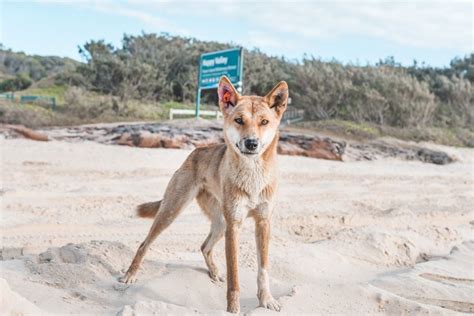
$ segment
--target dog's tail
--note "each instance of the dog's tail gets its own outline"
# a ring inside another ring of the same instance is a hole
[[[161,199],[160,201],[144,203],[136,207],[136,212],[139,217],[148,218],[154,218],[157,213],[159,209],[161,204]]]

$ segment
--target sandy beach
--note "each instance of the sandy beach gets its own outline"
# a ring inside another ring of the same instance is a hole
[[[144,238],[151,224],[150,220],[136,218],[134,208],[137,204],[160,199],[170,177],[191,151],[180,149],[152,149],[98,144],[93,142],[38,142],[22,139],[1,140],[1,208],[0,315],[38,314],[141,315],[150,314],[226,315],[226,283],[212,283],[208,277],[200,249],[209,229],[209,223],[201,213],[196,203],[192,203],[156,241],[147,256],[135,284],[125,286],[117,281],[129,264],[139,244]],[[457,162],[442,166],[415,161],[388,159],[340,162],[292,156],[279,156],[281,177],[278,201],[273,220],[270,254],[272,292],[282,305],[281,315],[443,314],[474,313],[474,149],[442,148],[459,158]],[[277,314],[258,307],[256,292],[256,260],[253,220],[248,219],[243,227],[240,246],[241,310],[248,315]],[[226,272],[222,240],[217,247],[217,260],[222,272]]]

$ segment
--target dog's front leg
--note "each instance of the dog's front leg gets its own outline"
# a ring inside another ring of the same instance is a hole
[[[268,252],[269,248],[270,224],[270,219],[266,216],[257,215],[255,218],[256,227],[255,227],[258,264],[258,273],[257,282],[258,290],[257,294],[260,306],[269,309],[276,311],[280,311],[280,304],[275,300],[271,294],[269,286],[269,277],[268,273],[269,265],[269,256]]]
[[[238,252],[239,234],[242,220],[230,219],[227,222],[225,238],[226,266],[227,264],[227,311],[233,313],[238,313],[240,310],[240,301],[239,303],[240,292],[238,276]]]

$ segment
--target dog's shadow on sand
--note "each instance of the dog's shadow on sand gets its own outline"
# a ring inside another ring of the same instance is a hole
[[[226,307],[226,282],[214,281],[209,277],[208,270],[197,262],[195,264],[181,263],[172,263],[158,262],[151,260],[145,260],[143,267],[143,271],[139,271],[136,283],[129,285],[125,291],[136,300],[148,300],[161,301],[170,304],[195,308],[202,310],[216,310],[225,311]],[[257,308],[259,304],[257,297],[256,272],[246,268],[240,269],[241,295],[241,313],[249,312]],[[280,282],[271,278],[271,287],[273,295],[277,299],[283,297],[292,295],[293,287],[292,285]],[[225,276],[225,270],[220,272]]]
[[[176,270],[177,273],[181,270],[186,270],[190,269],[195,271],[209,278],[209,273],[207,268],[203,267],[199,267],[195,265],[186,264],[172,263],[167,263],[163,265],[168,269],[172,270]],[[223,283],[221,282],[212,282],[215,283]]]
[[[61,247],[51,247],[39,254],[21,257],[32,281],[39,284],[65,290],[64,300],[72,304],[85,304],[89,301],[94,302],[100,301],[109,308],[139,305],[145,302],[151,302],[153,306],[163,304],[171,304],[183,307],[190,311],[198,310],[212,313],[226,311],[226,283],[211,280],[204,262],[196,260],[179,262],[176,261],[145,259],[138,273],[136,282],[129,284],[124,284],[119,281],[128,267],[134,252],[128,247],[118,242],[102,241],[91,241],[86,243],[76,244],[68,244]],[[241,311],[245,313],[253,310],[258,306],[256,280],[256,272],[247,267],[241,267],[240,271],[241,297]],[[271,288],[276,299],[291,294],[291,286],[271,278]],[[221,269],[221,273],[225,274],[225,269]]]

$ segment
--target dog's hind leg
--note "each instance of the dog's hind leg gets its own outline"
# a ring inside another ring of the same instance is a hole
[[[202,209],[211,220],[211,227],[210,232],[206,239],[202,245],[201,248],[209,273],[210,278],[214,281],[218,281],[222,282],[226,279],[220,274],[214,259],[213,249],[217,242],[223,238],[225,231],[225,221],[218,202],[213,196],[203,190],[197,197],[197,201]]]
[[[150,246],[160,233],[164,231],[175,219],[186,205],[190,203],[196,196],[198,191],[198,184],[191,180],[193,177],[192,171],[184,166],[175,173],[167,187],[164,197],[160,205],[151,228],[146,238],[140,246],[130,266],[125,275],[120,280],[121,282],[130,283],[135,280],[135,276],[144,257]]]

